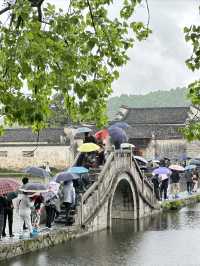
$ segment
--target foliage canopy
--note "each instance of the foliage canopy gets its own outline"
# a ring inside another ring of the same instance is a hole
[[[19,125],[30,126],[37,130],[45,126],[48,119],[51,115],[51,109],[52,95],[59,94],[63,97],[63,105],[69,118],[74,121],[94,121],[98,127],[106,123],[106,101],[111,92],[111,83],[119,77],[118,68],[128,61],[127,49],[133,46],[135,40],[141,41],[147,37],[150,31],[143,23],[131,20],[136,7],[143,0],[124,0],[118,16],[111,18],[108,11],[114,2],[110,0],[77,0],[65,1],[69,8],[66,12],[60,9],[57,11],[56,7],[43,0],[16,0],[11,5],[10,1],[5,1],[5,7],[0,14],[11,13],[6,24],[0,23],[0,94],[1,112],[7,124],[18,123]]]
[[[184,134],[187,139],[191,141],[192,140],[200,140],[200,79],[195,81],[188,86],[188,96],[196,110],[196,114],[188,121],[188,123],[183,131]],[[186,27],[184,28],[185,36],[186,41],[191,43],[193,48],[193,52],[191,56],[186,62],[187,65],[190,70],[195,71],[199,71],[200,69],[200,25],[191,25],[190,27]],[[200,11],[200,6],[199,9]]]

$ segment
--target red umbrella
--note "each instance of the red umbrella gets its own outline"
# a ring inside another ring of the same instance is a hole
[[[0,179],[0,195],[2,195],[6,194],[10,192],[14,192],[17,191],[20,186],[20,185],[17,181],[10,179]]]
[[[100,140],[106,139],[109,135],[109,133],[107,129],[103,129],[101,130],[97,132],[96,132],[95,136],[97,140],[99,140],[102,139]]]

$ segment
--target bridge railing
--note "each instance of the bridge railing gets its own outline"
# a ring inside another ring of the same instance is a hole
[[[154,204],[153,188],[146,178],[143,175],[138,166],[136,162],[132,160],[132,153],[127,151],[116,151],[110,153],[103,168],[98,176],[98,178],[90,187],[81,197],[80,216],[80,223],[83,224],[87,223],[94,215],[98,209],[102,204],[107,196],[108,196],[111,189],[113,180],[115,177],[117,172],[126,172],[128,168],[132,173],[134,177],[135,182],[137,183],[137,187],[142,187],[141,193],[145,199],[146,198],[150,204]]]

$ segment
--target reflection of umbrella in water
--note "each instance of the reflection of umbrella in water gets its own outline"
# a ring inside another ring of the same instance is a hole
[[[83,143],[82,145],[78,147],[78,151],[83,152],[91,152],[96,151],[100,149],[100,146],[99,146],[94,143]]]
[[[39,183],[27,183],[27,184],[22,187],[24,188],[20,188],[21,191],[26,192],[34,192],[32,193],[36,192],[40,193],[48,191],[46,185]]]
[[[80,174],[84,174],[89,172],[90,171],[86,168],[81,166],[76,166],[78,167],[72,167],[67,170],[68,173]]]
[[[75,180],[80,178],[80,176],[76,174],[67,172],[61,172],[59,173],[54,177],[54,181],[59,183],[62,182],[68,181]]]
[[[161,174],[170,175],[171,173],[170,169],[169,169],[166,167],[159,167],[155,169],[154,169],[152,173],[152,174],[156,175],[156,174],[160,175]]]
[[[126,129],[130,127],[126,122],[118,122],[114,123],[114,124],[110,126],[110,128],[115,127],[121,128],[122,129]]]
[[[186,171],[195,169],[196,168],[198,167],[195,165],[191,165],[193,164],[186,166],[185,169]]]
[[[0,195],[2,195],[6,194],[10,192],[14,192],[17,191],[20,186],[20,185],[17,181],[10,179],[0,179]]]
[[[127,142],[128,140],[126,132],[121,128],[117,127],[112,127],[112,126],[108,128],[108,131],[111,138],[113,142],[116,142],[120,144]]]
[[[170,164],[169,169],[177,171],[184,171],[185,169],[185,168],[179,165],[173,164],[175,165],[171,165]]]
[[[26,168],[25,167],[24,172],[29,174],[33,176],[42,177],[49,177],[49,172],[48,172],[42,168],[33,166],[31,166]]]
[[[84,133],[88,133],[92,131],[90,128],[86,127],[79,127],[81,128],[77,128],[75,131],[75,134]]]

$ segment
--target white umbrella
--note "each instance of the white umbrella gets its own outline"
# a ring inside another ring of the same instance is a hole
[[[170,164],[169,169],[179,171],[184,171],[185,169],[185,168],[179,165],[173,164],[175,165],[171,165]]]
[[[136,160],[141,162],[145,164],[148,164],[148,161],[144,158],[140,156],[134,156],[134,157]]]

